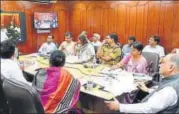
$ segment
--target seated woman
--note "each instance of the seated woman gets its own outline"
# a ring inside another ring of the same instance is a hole
[[[131,72],[140,73],[147,74],[147,68],[146,70],[147,65],[147,61],[143,56],[141,53],[142,53],[143,45],[139,42],[134,42],[133,44],[132,42],[130,55],[127,56],[123,58],[123,60],[116,65],[111,68],[113,69],[120,68],[124,67],[122,68],[125,68],[125,70]]]
[[[49,64],[50,62],[50,67],[48,68],[44,68],[39,70],[34,79],[33,84],[36,88],[40,95],[41,100],[45,111],[47,113],[57,113],[62,110],[67,108],[71,108],[74,107],[77,102],[79,97],[80,87],[80,82],[76,79],[66,70],[63,67],[65,63],[65,55],[62,51],[58,50],[56,50],[51,54]]]
[[[74,63],[81,63],[86,62],[90,60],[95,56],[95,52],[94,48],[90,42],[89,44],[87,37],[86,36],[82,34],[83,35],[80,35],[78,40],[80,41],[78,41],[81,46],[80,47],[79,51],[77,55],[78,55],[78,60]]]

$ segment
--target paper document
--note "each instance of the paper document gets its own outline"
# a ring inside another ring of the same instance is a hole
[[[131,83],[132,84],[127,84],[124,82],[116,82],[118,81],[114,82],[111,84],[111,86],[106,87],[104,90],[108,91],[114,95],[114,96],[118,96],[122,94],[122,93],[129,92],[129,93],[134,90],[137,90],[137,88],[135,84]]]
[[[78,56],[72,56],[70,55],[66,57],[66,62],[69,63],[76,63],[74,62],[78,61]]]

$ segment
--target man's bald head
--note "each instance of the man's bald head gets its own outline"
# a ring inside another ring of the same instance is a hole
[[[178,71],[179,71],[179,54],[170,54],[170,60],[175,66]]]
[[[164,77],[168,77],[175,74],[179,73],[179,55],[175,54],[169,54],[165,56],[162,60],[160,66],[160,74],[164,76]]]

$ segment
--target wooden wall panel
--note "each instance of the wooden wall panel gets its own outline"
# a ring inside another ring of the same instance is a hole
[[[108,19],[109,13],[108,9],[104,9],[103,11],[102,9],[102,26],[101,39],[102,39],[108,34],[110,29],[110,25],[108,24],[109,22],[109,17]]]
[[[170,51],[174,48],[179,47],[179,1],[59,1],[54,4],[45,5],[41,4],[37,4],[25,1],[1,1],[1,9],[5,11],[18,11],[25,12],[26,16],[27,38],[26,42],[19,45],[21,52],[28,53],[35,52],[44,41],[45,41],[48,34],[37,34],[35,29],[33,27],[33,12],[50,12],[50,11],[58,13],[58,17],[59,27],[52,30],[50,34],[53,34],[55,37],[55,41],[59,43],[64,40],[64,33],[67,31],[71,31],[74,36],[75,41],[81,32],[81,31],[86,30],[91,36],[95,32],[100,33],[103,39],[106,35],[113,32],[117,33],[119,37],[119,42],[124,45],[127,41],[128,36],[135,35],[139,41],[146,45],[150,36],[157,34],[161,37],[161,44],[166,48],[166,52]]]
[[[72,16],[70,22],[71,23],[72,23],[74,24],[70,26],[71,31],[72,30],[76,30],[76,32],[73,32],[74,37],[75,35],[74,39],[76,40],[81,31],[80,30],[80,22],[83,22],[79,20],[81,19],[80,18],[81,14],[80,16],[81,12],[82,11],[76,10],[74,10],[71,15]],[[82,29],[81,28],[81,30],[82,30]]]
[[[88,34],[90,34],[91,36],[93,29],[93,10],[89,9],[85,12],[87,12],[87,30]],[[84,30],[79,30],[78,29],[79,33]],[[80,19],[80,21],[81,21],[81,20]],[[79,26],[80,26],[80,25],[79,24]]]
[[[152,1],[150,2],[149,3],[148,16],[147,21],[148,19],[147,24],[147,36],[150,37],[150,35],[158,35],[159,20],[160,14],[160,1]]]
[[[164,5],[165,3],[164,16],[164,22],[168,22],[164,24],[163,29],[164,31],[163,36],[161,42],[163,44],[168,44],[164,46],[166,47],[164,48],[170,49],[171,51],[172,46],[171,48],[172,44],[172,39],[171,41],[172,37],[173,28],[174,14],[174,10],[173,12],[174,7],[171,6],[173,6],[173,2],[171,3],[166,3],[162,2]]]
[[[127,9],[126,5],[121,5],[115,9],[118,9],[116,10],[117,12],[117,16],[121,18],[117,18],[116,26],[116,30],[119,37],[119,41],[120,43],[124,43],[127,42],[125,38],[126,36],[126,26],[127,20],[126,22],[127,18]]]
[[[174,48],[179,47],[179,1],[97,1],[99,2],[93,1],[75,1],[70,3],[70,22],[71,30],[76,38],[82,30],[87,30],[90,35],[94,32],[99,32],[103,38],[108,34],[113,32],[117,33],[119,37],[119,42],[124,45],[127,41],[128,36],[132,35],[136,36],[138,41],[141,41],[144,45],[148,44],[148,40],[150,36],[155,35],[159,35],[161,38],[161,43],[165,48],[167,53]],[[79,27],[73,27],[77,22]],[[77,15],[81,16],[80,19]],[[80,14],[76,14],[77,11]]]
[[[93,18],[93,22],[92,27],[94,32],[101,33],[101,21],[102,23],[101,18],[101,13],[102,15],[101,10],[101,8],[95,8],[93,12],[93,16],[94,14]]]
[[[174,14],[173,18],[174,18],[173,23],[173,27],[172,30],[173,28],[172,34],[173,32],[172,37],[172,46],[170,47],[175,48],[179,47],[179,0],[177,4],[176,2],[174,5]]]
[[[25,12],[26,18],[26,27],[27,37],[26,42],[23,43],[18,46],[21,52],[26,53],[30,53],[35,52],[44,41],[46,41],[47,36],[50,34],[54,35],[55,39],[56,42],[59,43],[64,40],[64,33],[67,31],[69,31],[69,12],[68,3],[64,1],[58,1],[57,3],[53,4],[39,4],[26,1],[1,1],[1,8],[3,11],[18,12]],[[59,27],[51,30],[51,33],[39,34],[36,33],[36,29],[33,26],[33,13],[35,12],[57,12],[58,14],[58,21]]]
[[[128,35],[132,35],[136,36],[136,25],[137,19],[136,21],[137,17],[137,14],[136,16],[137,12],[137,7],[131,7],[129,13],[130,17],[129,18],[129,31]]]
[[[137,9],[136,14],[137,12],[136,17],[136,24],[135,31],[135,35],[137,39],[137,40],[142,41],[143,41],[144,32],[140,32],[144,30],[144,15],[145,11],[144,13],[145,6],[142,5],[142,6],[137,7],[136,11]]]

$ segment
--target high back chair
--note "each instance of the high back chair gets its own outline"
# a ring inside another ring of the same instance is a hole
[[[7,114],[9,112],[8,107],[7,101],[4,95],[3,88],[2,90],[2,85],[4,80],[4,76],[3,78],[2,74],[0,74],[0,114]]]
[[[16,114],[25,113],[32,113],[45,114],[43,107],[41,103],[40,97],[39,96],[35,89],[28,85],[22,82],[12,79],[5,79],[3,83],[3,88],[4,94],[8,102],[9,109],[9,113],[12,114],[12,113]]]
[[[146,58],[148,65],[147,69],[149,73],[149,74],[151,77],[154,73],[159,72],[159,60],[160,58],[158,54],[149,52],[142,52],[142,55]]]

